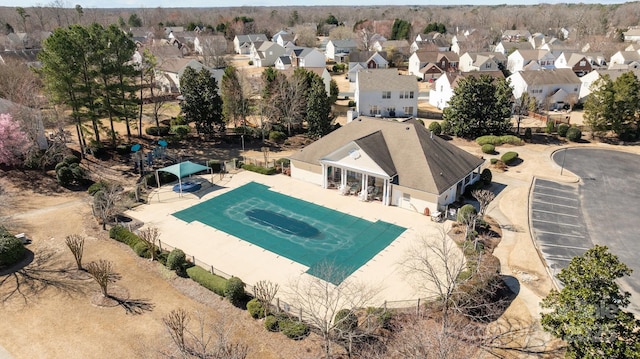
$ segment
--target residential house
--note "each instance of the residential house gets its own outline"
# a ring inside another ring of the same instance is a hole
[[[285,48],[273,42],[269,41],[265,41],[263,42],[253,42],[251,46],[250,55],[250,61],[253,61],[253,66],[258,67],[264,67],[273,66],[278,58],[286,53]]]
[[[349,54],[349,66],[347,76],[350,82],[356,82],[356,75],[359,70],[366,69],[381,69],[388,68],[389,64],[386,58],[386,54],[384,52],[372,51],[354,51]]]
[[[387,206],[393,206],[425,214],[431,214],[446,210],[447,206],[457,200],[464,192],[466,187],[478,181],[484,160],[465,151],[431,133],[424,125],[413,119],[403,121],[366,117],[361,116],[314,142],[290,156],[291,164],[291,177],[298,180],[313,183],[324,189],[334,189],[335,195],[353,193],[361,200],[376,200]]]
[[[455,89],[459,84],[462,79],[473,76],[487,75],[497,79],[504,79],[504,74],[499,70],[494,69],[493,71],[483,71],[461,72],[449,72],[445,73],[436,80],[435,81],[433,86],[429,93],[429,103],[433,106],[441,109],[448,107],[448,103],[452,97]]]
[[[444,73],[445,73],[439,66],[434,63],[430,63],[423,67],[419,70],[420,74],[419,78],[423,81],[433,82],[437,79]]]
[[[219,56],[227,53],[227,41],[224,36],[220,35],[210,35],[198,34],[195,38],[193,44],[194,48],[194,52],[199,55],[214,55]]]
[[[194,42],[198,35],[195,31],[188,31],[176,32],[172,31],[168,36],[170,43],[173,43],[181,49],[186,46],[188,53],[194,52]]]
[[[547,110],[561,109],[567,104],[572,105],[577,103],[582,83],[571,68],[562,68],[560,69],[551,69],[532,71],[522,71],[514,73],[508,78],[513,89],[513,95],[517,100],[526,92]]]
[[[556,58],[555,65],[556,68],[569,68],[573,70],[576,74],[579,77],[583,76],[590,72],[594,69],[594,66],[589,58],[585,54],[577,52],[564,52]]]
[[[158,64],[155,73],[156,86],[165,93],[176,94],[180,93],[180,80],[187,67],[190,67],[199,72],[203,68],[207,68],[218,83],[218,93],[220,90],[220,82],[224,73],[224,69],[212,69],[207,67],[198,61],[193,59],[179,58],[158,59]]]
[[[507,68],[511,73],[522,71],[529,64],[533,62],[540,66],[542,68],[547,68],[549,69],[554,68],[555,56],[550,51],[544,50],[516,50],[507,57]]]
[[[626,42],[640,42],[640,28],[636,27],[637,28],[632,28],[625,32],[623,32],[624,40]]]
[[[283,47],[291,46],[295,46],[295,35],[288,32],[284,30],[282,30],[273,35],[273,36],[271,41],[274,42]]]
[[[517,50],[531,50],[533,49],[532,45],[528,42],[508,42],[500,41],[493,50],[497,52],[501,53],[507,56]]]
[[[371,116],[400,117],[417,116],[418,94],[418,85],[415,76],[400,75],[396,69],[366,69],[357,72],[354,96],[356,101],[356,110],[359,115]]]
[[[511,42],[516,42],[527,41],[531,37],[531,33],[527,30],[521,29],[518,29],[514,30],[504,30],[502,33],[501,39],[502,41]]]
[[[291,61],[291,57],[288,55],[283,55],[277,58],[274,64],[274,67],[279,70],[285,70],[291,67],[292,66]]]
[[[607,75],[610,80],[614,81],[621,75],[630,71],[634,73],[636,77],[640,80],[640,69],[620,69],[616,70],[602,69],[597,69],[579,78],[582,83],[579,94],[579,102],[584,102],[588,96],[592,93],[593,90],[592,85],[602,76]]]
[[[331,40],[327,43],[326,48],[326,57],[339,63],[345,62],[343,61],[348,58],[349,53],[356,50],[357,46],[356,42],[352,39],[348,39],[344,40]]]
[[[326,59],[324,54],[317,50],[312,48],[302,47],[298,47],[287,50],[291,58],[291,63],[293,67],[322,67],[326,66]]]
[[[429,64],[434,64],[438,66],[440,70],[445,72],[450,71],[454,71],[458,70],[459,56],[452,52],[419,51],[412,54],[409,59],[408,72],[410,74],[418,77],[424,80],[424,73],[420,71],[423,68]]]
[[[246,35],[236,35],[233,41],[234,47],[234,51],[238,54],[250,54],[251,48],[253,43],[260,41],[260,42],[269,41],[265,34],[248,34]]]
[[[175,46],[172,46],[165,42],[164,44],[160,44],[148,46],[148,50],[158,59],[179,58],[184,56],[183,52]]]
[[[434,38],[423,38],[421,41],[417,40],[412,43],[409,50],[412,53],[423,50],[426,51],[433,51],[446,52],[451,50],[451,43],[443,36],[439,36]]]
[[[619,65],[629,65],[633,63],[637,63],[640,62],[640,50],[636,51],[619,51],[612,55],[609,62],[610,66]]]
[[[495,52],[468,52],[460,56],[459,65],[459,70],[463,72],[478,71],[492,71],[499,70],[501,67],[506,68],[507,59],[503,54]]]

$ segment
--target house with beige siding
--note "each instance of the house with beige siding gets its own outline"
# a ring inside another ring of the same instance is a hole
[[[453,145],[428,131],[425,126],[413,119],[402,121],[368,117],[359,117],[290,156],[292,178],[316,184],[321,188],[331,190],[336,195],[353,195],[355,200],[368,201],[378,201],[387,206],[394,206],[426,214],[442,211],[462,195],[466,187],[478,180],[484,160]]]

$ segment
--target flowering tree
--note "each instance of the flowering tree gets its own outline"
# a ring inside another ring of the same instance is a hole
[[[28,136],[20,127],[19,123],[13,120],[12,116],[9,114],[0,114],[0,163],[12,166],[20,163],[22,157],[28,150],[31,144]]]

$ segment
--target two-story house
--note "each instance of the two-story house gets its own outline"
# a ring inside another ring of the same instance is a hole
[[[250,54],[251,48],[253,43],[260,41],[260,42],[269,41],[265,34],[248,34],[246,35],[236,35],[233,41],[234,47],[234,51],[238,54]]]
[[[400,75],[396,69],[366,69],[357,72],[355,89],[356,109],[359,115],[389,117],[402,117],[417,116],[418,96],[418,85],[415,76]]]
[[[517,50],[532,50],[533,48],[531,44],[527,41],[523,42],[513,42],[501,41],[495,46],[494,51],[501,53],[507,56]]]
[[[552,69],[532,71],[522,71],[511,74],[508,79],[513,90],[514,97],[518,99],[525,93],[536,100],[544,109],[548,110],[561,109],[567,104],[571,105],[577,103],[582,83],[572,69],[568,68],[563,68],[559,69]]]
[[[452,52],[417,51],[410,56],[408,70],[409,74],[413,75],[422,79],[425,79],[424,72],[420,71],[429,64],[437,65],[439,69],[445,72],[452,71],[456,71],[458,68],[459,60],[459,56]]]
[[[448,107],[448,103],[454,94],[454,89],[459,85],[459,81],[467,77],[473,76],[488,75],[496,79],[504,79],[504,74],[499,70],[495,70],[491,71],[483,71],[461,72],[448,72],[439,77],[435,82],[433,87],[429,93],[429,103],[433,106],[441,109]]]
[[[352,39],[347,39],[343,40],[330,40],[327,44],[325,53],[327,58],[334,60],[339,63],[342,63],[348,57],[349,53],[356,50],[357,46],[356,42]]]
[[[554,68],[555,57],[552,52],[545,50],[516,50],[507,57],[507,69],[512,73],[524,70],[530,63],[536,63],[540,68],[550,69]]]
[[[495,52],[468,52],[460,56],[459,65],[459,70],[463,72],[480,71],[495,71],[506,67],[507,58],[503,54]]]
[[[264,67],[273,66],[279,57],[285,54],[286,50],[281,46],[273,42],[269,41],[263,42],[256,42],[252,43],[250,54],[250,58],[253,62],[253,66],[258,67]]]
[[[594,70],[594,66],[589,58],[585,54],[578,52],[563,52],[556,58],[555,65],[556,68],[568,68],[572,69],[577,76],[581,77]]]

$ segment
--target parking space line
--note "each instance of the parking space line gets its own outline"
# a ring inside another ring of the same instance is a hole
[[[539,244],[542,246],[556,247],[561,248],[567,248],[584,250],[588,250],[589,248],[573,246],[560,245],[544,243]]]
[[[548,259],[559,261],[570,262],[571,260],[571,258],[567,258],[562,256],[556,256],[546,255],[545,258]]]
[[[576,206],[564,205],[551,202],[541,201],[543,200],[536,200],[534,197],[533,202],[538,203],[554,205],[558,206],[571,208],[578,209],[578,207]]]
[[[581,225],[569,224],[556,222],[550,221],[541,220],[537,219],[532,219],[533,222],[538,222],[556,224],[562,226],[579,227],[585,227]]]
[[[546,193],[534,192],[534,196],[537,195],[545,196],[549,197],[560,198],[574,201],[578,201],[578,199],[574,197],[567,197],[555,195],[547,194]]]
[[[582,236],[578,235],[567,234],[554,232],[545,231],[537,230],[533,229],[538,233],[545,234],[549,234],[559,236],[571,237],[578,238],[585,238],[585,236],[583,234]]]
[[[538,209],[532,208],[532,212],[537,212],[554,214],[559,215],[572,217],[576,218],[580,217],[577,215],[567,214],[553,211],[549,211]]]
[[[544,185],[540,185],[536,184],[534,189],[534,193],[537,188],[547,189],[569,193],[574,193],[576,192],[575,190],[559,189],[561,188],[549,187]]]

